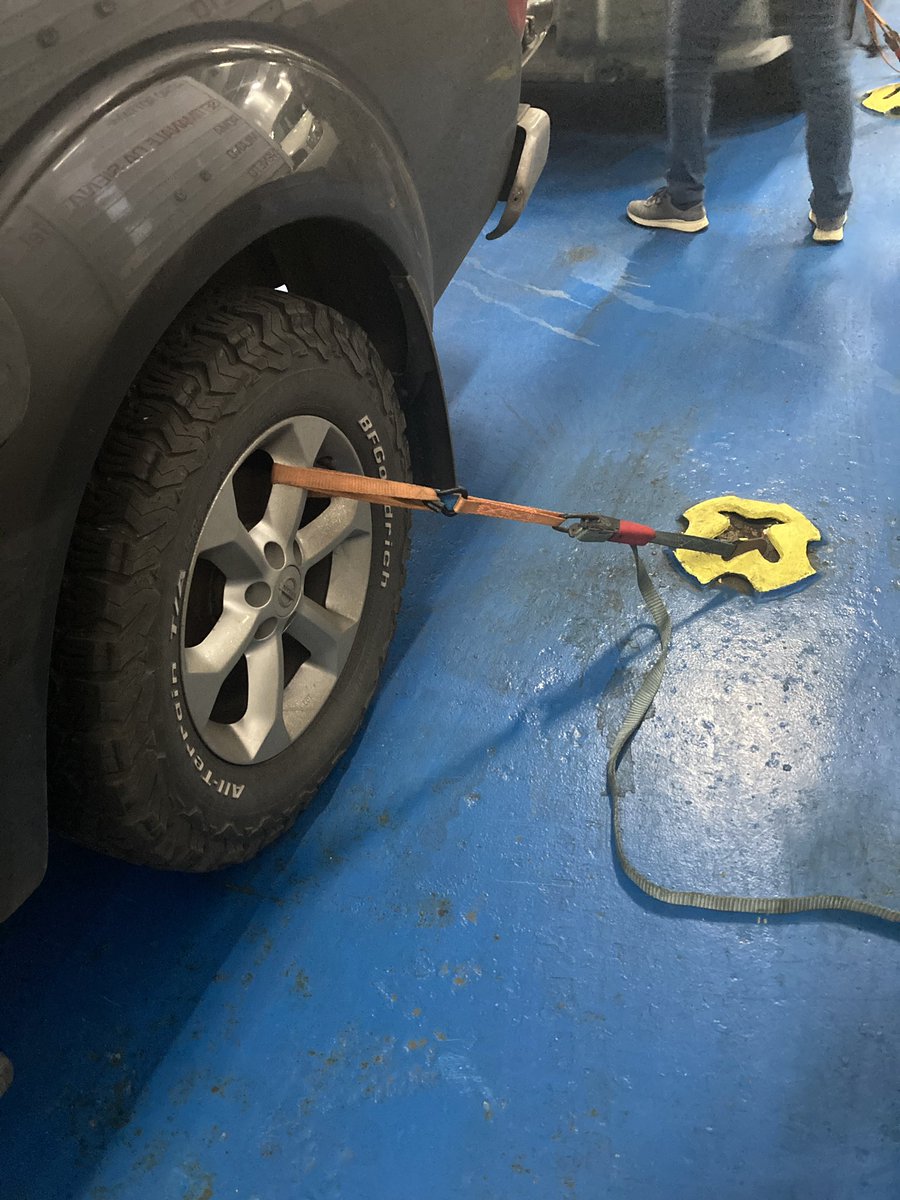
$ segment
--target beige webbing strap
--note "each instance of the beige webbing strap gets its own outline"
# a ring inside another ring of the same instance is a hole
[[[274,463],[272,477],[273,483],[303,488],[317,495],[345,498],[394,507],[437,510],[452,514],[469,514],[554,527],[565,521],[565,513],[469,496],[463,492],[452,489],[442,492],[430,487],[316,468],[300,468]]]

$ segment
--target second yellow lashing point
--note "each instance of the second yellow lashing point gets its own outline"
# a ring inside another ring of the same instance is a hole
[[[894,117],[900,117],[900,84],[894,84],[883,86],[867,92],[862,96],[861,103],[864,108],[877,114]]]

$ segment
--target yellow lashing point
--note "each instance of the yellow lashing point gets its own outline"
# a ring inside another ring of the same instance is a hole
[[[892,84],[877,88],[864,94],[861,100],[862,106],[868,110],[881,115],[900,117],[900,85]]]
[[[720,556],[689,550],[675,550],[675,556],[687,572],[704,584],[727,575],[743,576],[759,593],[781,589],[816,573],[808,558],[808,543],[821,540],[820,531],[801,513],[789,505],[741,498],[733,495],[726,495],[698,503],[685,511],[684,516],[688,522],[686,533],[696,536],[718,538],[730,528],[729,512],[752,521],[771,520],[772,524],[767,530],[767,537],[779,555],[778,562],[769,562],[757,549],[723,562]]]

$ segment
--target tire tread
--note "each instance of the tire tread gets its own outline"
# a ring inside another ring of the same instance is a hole
[[[322,362],[341,357],[379,393],[383,431],[409,479],[410,472],[404,422],[391,376],[363,331],[334,310],[285,293],[249,288],[209,292],[187,310],[158,345],[129,392],[108,435],[85,493],[69,553],[59,604],[51,686],[51,818],[56,828],[75,841],[134,862],[177,870],[209,871],[248,859],[286,831],[347,748],[362,721],[375,687],[325,770],[278,813],[267,814],[251,827],[228,822],[213,828],[199,807],[182,807],[163,785],[152,721],[153,676],[146,646],[163,599],[156,583],[155,563],[170,543],[178,486],[198,467],[218,421],[238,411],[246,388],[262,374],[289,371],[299,355],[312,355]],[[396,622],[406,567],[406,546],[398,564],[399,582],[391,616],[391,633]],[[387,637],[378,664],[379,676],[391,641]]]

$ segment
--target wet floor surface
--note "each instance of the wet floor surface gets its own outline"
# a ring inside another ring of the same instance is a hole
[[[209,879],[146,873],[55,843],[46,884],[0,932],[0,1042],[16,1063],[17,1083],[0,1105],[0,1192],[5,1200],[458,1200],[576,1200],[887,1200],[900,1194],[900,1100],[896,1024],[900,993],[900,928],[851,915],[761,919],[665,908],[640,894],[613,864],[603,773],[609,735],[654,647],[624,547],[575,545],[549,531],[417,515],[408,593],[384,683],[362,735],[294,832],[254,864]],[[815,580],[771,601],[695,584],[659,549],[646,558],[676,620],[671,662],[652,717],[621,766],[629,844],[642,869],[670,885],[759,892],[824,888],[900,904],[897,706],[900,542],[897,509],[900,343],[896,329],[899,123],[858,114],[857,203],[844,245],[828,251],[809,243],[802,120],[730,108],[713,146],[710,232],[693,239],[638,231],[620,216],[627,200],[658,185],[659,138],[646,122],[614,120],[608,97],[591,108],[562,101],[549,170],[519,230],[496,245],[479,241],[440,305],[436,329],[452,403],[460,481],[475,493],[554,508],[598,509],[672,529],[692,502],[727,493],[791,503],[823,529]],[[857,81],[889,82],[884,67],[859,59]]]

